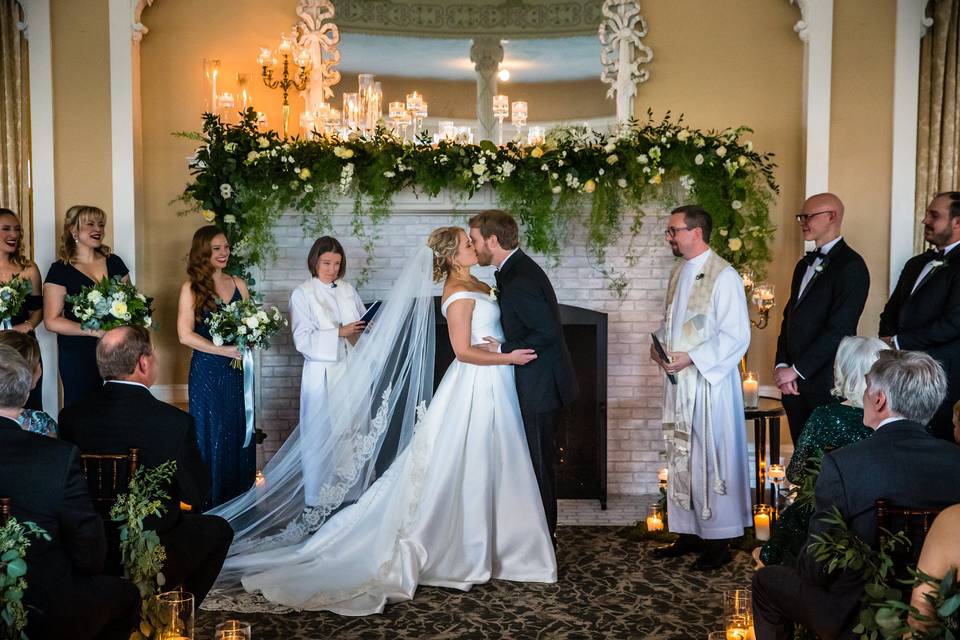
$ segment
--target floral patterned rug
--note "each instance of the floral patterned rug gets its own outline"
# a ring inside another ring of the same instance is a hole
[[[223,611],[199,611],[196,638],[213,638],[215,625],[228,617],[251,621],[255,640],[386,638],[411,639],[506,638],[518,639],[655,638],[662,640],[706,639],[708,632],[721,629],[722,590],[748,587],[753,565],[747,553],[739,550],[731,563],[717,572],[701,573],[687,569],[693,557],[664,560],[654,559],[648,554],[657,543],[628,541],[625,527],[559,527],[559,583],[548,585],[494,581],[466,592],[422,586],[413,601],[390,605],[382,615],[352,619],[325,612],[306,612],[283,614],[229,614]]]

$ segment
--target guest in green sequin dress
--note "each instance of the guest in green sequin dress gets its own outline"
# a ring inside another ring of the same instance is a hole
[[[843,339],[839,346],[834,365],[834,387],[832,391],[838,402],[816,408],[806,423],[796,444],[786,475],[791,484],[798,485],[803,483],[809,461],[827,451],[848,445],[867,437],[873,431],[863,424],[862,396],[865,384],[865,376],[881,351],[889,347],[877,338],[852,336]],[[771,539],[760,548],[760,560],[764,565],[779,564],[793,565],[807,536],[809,520],[813,513],[812,506],[790,505],[781,511],[778,524]]]

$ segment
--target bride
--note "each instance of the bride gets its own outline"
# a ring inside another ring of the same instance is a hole
[[[436,229],[400,275],[386,303],[347,361],[346,372],[331,390],[333,436],[312,437],[309,420],[300,425],[265,469],[265,482],[213,512],[228,519],[237,534],[215,590],[203,608],[249,611],[277,610],[277,606],[307,610],[329,610],[346,616],[381,613],[386,603],[412,599],[419,584],[467,590],[493,578],[529,582],[556,582],[556,560],[523,430],[512,365],[521,366],[537,357],[529,348],[501,354],[474,347],[490,335],[502,341],[499,306],[489,287],[469,273],[478,259],[467,234],[457,226]],[[447,320],[451,344],[456,355],[427,409],[433,376],[433,283],[444,280],[441,310]],[[312,466],[324,480],[304,484],[302,465]],[[395,457],[380,477],[375,477],[393,448]]]

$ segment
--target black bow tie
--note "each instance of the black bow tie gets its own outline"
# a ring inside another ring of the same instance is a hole
[[[926,262],[931,262],[937,260],[943,260],[946,252],[942,249],[932,249],[925,252],[925,256]]]
[[[811,251],[806,252],[804,259],[808,266],[813,266],[818,258],[825,258],[827,254],[819,248],[818,249]]]

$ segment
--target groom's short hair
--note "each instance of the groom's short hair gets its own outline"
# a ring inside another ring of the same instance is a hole
[[[482,237],[486,239],[492,236],[497,236],[500,245],[503,249],[512,250],[518,246],[518,225],[512,216],[501,210],[494,209],[481,212],[472,217],[468,223],[471,228],[478,228]]]
[[[686,225],[690,228],[697,228],[701,229],[703,242],[709,243],[712,231],[712,218],[709,212],[701,206],[692,204],[678,207],[671,211],[671,214],[683,213]]]

